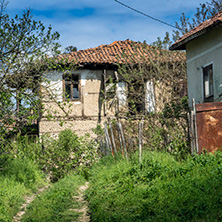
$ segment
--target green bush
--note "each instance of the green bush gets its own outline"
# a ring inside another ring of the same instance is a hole
[[[0,221],[5,221],[3,222],[12,221],[13,216],[18,212],[19,207],[23,200],[23,196],[28,193],[32,190],[44,184],[43,177],[42,173],[38,170],[35,164],[29,160],[25,159],[20,159],[14,158],[16,159],[8,159],[4,166],[4,168],[1,173],[0,180]]]
[[[120,159],[105,158],[93,167],[90,179],[91,185],[87,194],[90,204],[90,209],[93,221],[175,221],[222,221],[222,153],[208,154],[188,158],[182,162],[178,162],[172,155],[166,153],[156,152],[148,152],[144,154],[142,164],[137,163],[138,155],[133,156],[131,160],[127,161]]]
[[[73,197],[78,195],[77,191],[80,185],[84,184],[84,180],[82,177],[75,175],[68,175],[55,184],[39,196],[31,203],[26,212],[26,213],[21,221],[28,222],[50,222],[77,221],[80,213],[72,209],[77,209],[80,207],[80,203]]]
[[[28,137],[18,137],[15,143],[12,144],[12,150],[9,151],[20,158],[27,158],[33,161],[35,161],[44,172],[49,175],[51,181],[55,182],[62,178],[71,171],[76,170],[82,171],[86,171],[87,167],[91,165],[94,161],[98,159],[98,146],[97,142],[92,140],[87,137],[79,137],[71,130],[68,129],[60,132],[58,139],[53,138],[48,135],[43,136],[40,141],[34,142],[30,141]]]

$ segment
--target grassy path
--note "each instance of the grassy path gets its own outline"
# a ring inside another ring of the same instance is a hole
[[[79,219],[79,222],[89,222],[90,220],[90,218],[88,214],[87,216],[88,208],[88,202],[84,200],[84,193],[87,188],[88,190],[88,186],[89,184],[87,181],[84,185],[80,186],[79,190],[79,194],[78,196],[74,196],[75,200],[81,203],[81,208],[77,209],[76,211],[82,214]]]
[[[86,222],[90,221],[88,214],[87,216],[88,207],[88,203],[84,199],[84,191],[88,188],[88,184],[81,176],[75,175],[67,175],[67,176],[51,186],[48,190],[42,189],[33,195],[25,198],[26,200],[20,210],[14,218],[13,222],[28,222],[32,221],[39,222],[53,222],[74,221],[78,222],[81,221]]]
[[[79,205],[80,207],[76,209],[69,209],[80,213],[79,222],[89,222],[90,220],[90,218],[88,214],[87,216],[88,208],[88,202],[84,200],[84,193],[87,188],[88,190],[88,186],[89,184],[87,181],[84,185],[80,186],[79,190],[78,191],[78,196],[73,196],[74,200],[80,203]],[[32,195],[30,196],[26,196],[24,197],[25,203],[21,206],[19,211],[18,212],[13,218],[13,222],[20,222],[22,219],[23,215],[25,215],[27,207],[35,200],[36,196],[40,195],[42,192],[49,188],[49,185],[38,189],[38,191]]]
[[[30,196],[26,196],[24,197],[25,203],[23,203],[21,207],[20,208],[20,209],[17,214],[13,217],[13,221],[16,222],[20,222],[22,218],[25,213],[27,208],[30,204],[36,197],[36,196],[41,194],[44,191],[49,188],[49,185],[45,186],[41,188],[39,188],[37,192]]]

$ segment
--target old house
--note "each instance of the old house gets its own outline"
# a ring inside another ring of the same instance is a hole
[[[222,12],[216,13],[216,15],[200,24],[189,32],[183,36],[170,47],[171,50],[186,50],[187,66],[188,93],[189,105],[193,109],[191,112],[192,119],[191,127],[192,135],[191,135],[193,147],[199,153],[205,149],[212,152],[222,148],[222,120],[221,122],[222,114],[222,65],[221,61],[222,51]],[[196,105],[192,105],[192,101],[195,101]]]
[[[124,66],[129,71],[129,75],[132,75],[132,68],[139,71],[136,75],[141,75],[140,65],[145,63],[147,73],[156,73],[146,77],[142,75],[145,84],[141,84],[137,82],[135,77],[135,81],[138,87],[136,89],[139,95],[143,95],[138,97],[134,94],[134,105],[137,111],[142,111],[145,113],[159,111],[167,100],[168,94],[164,94],[163,88],[169,88],[171,80],[167,80],[167,74],[160,76],[150,64],[157,63],[172,67],[176,67],[180,65],[185,61],[183,53],[176,52],[162,51],[146,44],[127,40],[125,41],[116,41],[108,45],[103,45],[93,48],[69,53],[61,56],[69,66],[72,65],[74,69],[66,71],[58,71],[54,70],[45,74],[46,78],[50,82],[43,84],[47,90],[43,90],[44,98],[43,103],[44,107],[44,111],[39,122],[39,131],[40,135],[46,133],[57,134],[65,128],[69,128],[75,131],[79,135],[83,135],[86,133],[90,133],[92,128],[94,128],[108,117],[118,115],[132,105],[130,95],[130,90],[129,83],[122,73],[119,72],[119,68]],[[179,83],[175,89],[175,93],[185,93],[184,86],[182,83],[182,92],[179,86]],[[178,72],[178,79],[183,79],[183,75]],[[55,116],[52,120],[48,116]],[[162,70],[166,70],[165,66]]]

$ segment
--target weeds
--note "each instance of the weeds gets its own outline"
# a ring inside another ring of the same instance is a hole
[[[170,154],[152,151],[145,153],[142,164],[138,164],[137,155],[133,156],[130,161],[120,160],[114,160],[107,158],[94,166],[91,172],[91,186],[87,194],[90,204],[90,208],[93,221],[188,221],[221,221],[222,209],[221,211],[222,199],[222,170],[221,153],[211,154],[207,154],[188,158],[182,162],[179,162]]]
[[[38,170],[36,165],[32,161],[25,159],[8,159],[5,165],[5,169],[2,173],[0,177],[0,221],[5,221],[3,222],[11,221],[16,212],[18,211],[19,207],[23,200],[23,196],[36,188],[44,184],[43,176],[41,172]]]
[[[35,222],[33,221],[43,222],[72,221],[77,221],[80,214],[74,209],[80,208],[80,203],[75,200],[74,196],[78,195],[77,191],[79,186],[83,184],[85,180],[81,177],[76,175],[67,175],[67,176],[59,181],[60,182],[55,183],[53,187],[43,193],[32,202],[28,208],[26,213],[22,221],[25,222]]]
[[[99,158],[98,149],[98,142],[94,141],[87,137],[78,137],[75,133],[70,130],[65,130],[60,132],[58,139],[53,138],[46,135],[42,137],[40,141],[35,142],[29,141],[28,137],[18,137],[16,142],[12,144],[8,150],[10,150],[10,155],[16,155],[17,158],[26,158],[31,160],[35,162],[43,172],[47,174],[52,182],[55,182],[62,178],[73,170],[78,171],[87,171],[87,167],[91,165],[93,162]]]

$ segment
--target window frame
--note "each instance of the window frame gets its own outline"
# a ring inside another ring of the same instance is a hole
[[[81,101],[81,74],[79,73],[64,73],[63,76],[63,100],[65,101],[69,100],[70,101]],[[79,98],[73,98],[73,85],[76,84],[71,81],[73,80],[66,80],[65,77],[66,79],[66,75],[74,76],[78,76],[78,86]],[[70,89],[71,94],[70,98],[67,98],[66,95],[66,84],[70,84],[70,85],[71,91]]]
[[[214,74],[213,63],[210,63],[208,64],[204,66],[203,66],[202,70],[203,82],[203,102],[213,102],[214,100]],[[206,96],[206,80],[205,75],[207,71],[208,73],[208,78],[209,84],[208,86],[209,96]],[[212,74],[211,78],[209,75],[209,71],[212,70]],[[212,81],[212,84],[210,84],[210,81]],[[213,90],[212,91],[212,92],[209,91]],[[212,90],[211,88],[212,85]]]

